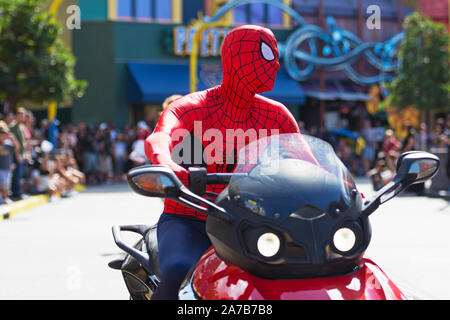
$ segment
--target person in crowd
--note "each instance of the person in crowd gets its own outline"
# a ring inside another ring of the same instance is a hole
[[[87,148],[86,143],[87,143],[86,138],[86,126],[84,122],[81,122],[76,125],[76,144],[74,150],[75,160],[76,158],[79,168],[85,173],[86,173],[85,169],[84,160],[84,149]]]
[[[62,130],[62,132],[58,135],[57,140],[57,146],[62,149],[68,149],[70,148],[70,144],[69,135],[67,131],[66,130]]]
[[[96,135],[95,131],[93,127],[87,127],[79,138],[79,151],[82,157],[83,167],[84,172],[86,175],[86,180],[88,184],[93,184],[98,182],[98,144],[96,139]]]
[[[136,140],[133,142],[132,146],[132,150],[129,156],[129,159],[133,160],[134,166],[144,165],[143,164],[147,163],[147,158],[145,152],[145,140],[148,136],[150,133],[149,129],[144,121],[138,123],[138,127]]]
[[[76,149],[77,141],[77,134],[76,128],[72,125],[68,125],[67,128],[67,136],[69,148],[72,150],[74,150]]]
[[[407,134],[402,144],[401,149],[400,149],[402,153],[414,150],[415,149],[416,141],[416,131],[414,127],[412,127],[408,122],[406,125],[406,130]]]
[[[49,137],[49,124],[48,119],[43,119],[40,121],[40,125],[39,128],[40,134],[44,139],[48,139]]]
[[[13,161],[14,155],[19,151],[19,145],[13,134],[11,134],[7,125],[4,121],[0,121],[0,191],[1,195],[0,204],[11,203],[11,199],[9,199],[9,194],[11,178],[11,173],[13,165]]]
[[[355,155],[353,151],[346,138],[344,137],[340,137],[338,141],[338,145],[336,149],[336,153],[343,163],[347,168],[350,172],[356,173],[357,171],[357,164],[355,160]]]
[[[395,167],[395,162],[399,155],[399,151],[401,147],[400,143],[398,141],[395,137],[394,132],[391,128],[385,131],[385,136],[382,147],[383,156],[386,162],[387,167],[392,171],[395,172],[396,168]]]
[[[16,109],[15,119],[10,124],[10,130],[16,139],[19,145],[19,149],[14,160],[15,168],[12,175],[12,198],[19,200],[24,198],[21,185],[27,159],[27,138],[25,130],[25,126],[26,114],[27,112],[25,108],[20,107]]]
[[[32,137],[35,124],[35,118],[32,112],[31,111],[27,111],[26,113],[25,120],[24,124],[25,124],[24,130],[28,140]]]
[[[300,131],[306,133],[305,127],[305,123],[303,121],[299,120],[297,123],[299,127]]]
[[[447,162],[442,164],[442,168],[443,172],[447,175],[448,179],[450,179],[450,114],[447,114],[447,116],[445,122],[445,128],[443,131],[441,142],[441,146],[443,149],[447,154]],[[450,192],[450,185],[448,188]]]
[[[32,187],[31,195],[48,194],[50,202],[54,202],[57,198],[58,188],[59,185],[58,180],[59,177],[56,173],[55,161],[51,158],[49,153],[44,152],[39,159],[35,162],[33,170],[31,171]]]
[[[447,138],[445,134],[445,122],[443,118],[438,118],[434,127],[434,129],[432,133],[430,151],[433,152],[445,152],[447,147]]]
[[[32,183],[31,194],[35,195],[40,194],[46,194],[50,196],[50,201],[54,201],[57,195],[64,197],[69,197],[76,193],[74,189],[77,184],[85,184],[85,175],[80,171],[78,169],[75,159],[71,150],[58,149],[51,152],[42,152],[40,158],[35,162],[30,176]]]
[[[375,120],[373,129],[372,131],[375,137],[377,144],[375,151],[377,154],[382,148],[386,129],[385,128],[379,120]]]
[[[98,163],[99,177],[100,183],[105,183],[109,184],[112,182],[111,180],[113,176],[113,165],[112,158],[110,154],[105,140],[99,140],[98,145]]]
[[[449,113],[446,118],[446,123],[444,131],[444,133],[446,136],[450,136],[450,113]]]
[[[107,129],[109,133],[110,138],[113,142],[116,139],[118,132],[114,123],[113,122],[109,122],[108,125]]]
[[[364,121],[364,126],[361,131],[361,135],[365,142],[365,146],[362,152],[362,160],[363,168],[367,174],[374,164],[377,146],[376,136],[369,120]]]
[[[165,99],[165,100],[162,104],[162,111],[163,111],[173,102],[178,99],[182,97],[182,95],[177,94],[173,94]]]
[[[65,151],[55,157],[55,171],[57,175],[57,188],[62,197],[67,197],[71,196],[76,193],[74,189],[76,185],[84,182],[84,175],[73,167],[74,163],[73,162],[71,153],[69,151]]]
[[[8,126],[9,127],[11,123],[14,119],[15,117],[14,113],[10,112],[8,112],[4,115],[3,120]]]
[[[352,165],[352,173],[355,175],[360,176],[364,176],[365,172],[362,166],[363,151],[366,147],[366,143],[363,137],[361,135],[354,139],[353,141],[354,147],[352,151],[353,160]]]
[[[81,171],[80,170],[77,163],[72,150],[69,150],[65,155],[65,169],[69,171],[71,176],[73,176],[76,180],[76,184],[85,184],[86,179],[85,174]]]
[[[387,164],[385,160],[385,159],[380,158],[382,159],[377,159],[375,168],[372,169],[367,172],[367,176],[371,178],[374,189],[376,191],[380,190],[380,189],[392,180],[395,174],[392,170],[387,167]]]
[[[419,127],[419,131],[415,140],[416,142],[416,147],[415,145],[416,150],[427,151],[428,149],[428,137],[427,126],[425,123],[421,123]]]
[[[118,133],[115,140],[114,151],[115,173],[115,181],[119,181],[124,180],[125,166],[127,159],[128,156],[127,149],[128,148],[126,140],[124,133]]]

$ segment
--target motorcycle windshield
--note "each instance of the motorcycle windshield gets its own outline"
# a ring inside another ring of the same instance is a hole
[[[283,218],[293,214],[300,218],[307,219],[314,219],[326,213],[334,214],[344,211],[350,206],[353,199],[351,190],[356,190],[353,178],[345,166],[337,156],[330,144],[317,138],[305,135],[295,134],[282,134],[262,138],[251,143],[241,149],[239,153],[238,160],[234,173],[247,173],[247,175],[235,175],[230,181],[228,193],[251,211],[268,217]]]

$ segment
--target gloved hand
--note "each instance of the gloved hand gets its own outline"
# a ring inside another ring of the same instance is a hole
[[[172,161],[170,161],[172,162],[165,165],[167,165],[172,169],[182,183],[187,187],[189,187],[189,171]]]

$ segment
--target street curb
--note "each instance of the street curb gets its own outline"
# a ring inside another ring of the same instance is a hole
[[[49,195],[37,195],[35,196],[31,196],[26,199],[22,200],[9,204],[4,205],[0,205],[0,220],[5,220],[9,219],[18,214],[24,212],[41,205],[49,202]],[[87,188],[83,185],[78,185],[73,189],[78,192],[84,191]]]
[[[18,214],[48,202],[50,197],[47,195],[38,195],[36,196],[31,196],[27,199],[18,201],[11,204],[3,205],[0,207],[1,213],[1,220],[9,219]]]

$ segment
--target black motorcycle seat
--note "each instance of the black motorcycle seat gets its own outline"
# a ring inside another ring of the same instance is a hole
[[[157,229],[157,225],[154,225],[146,232],[145,237],[145,241],[150,258],[151,259],[152,267],[154,273],[157,278],[161,279],[161,272],[158,261],[158,252]]]

